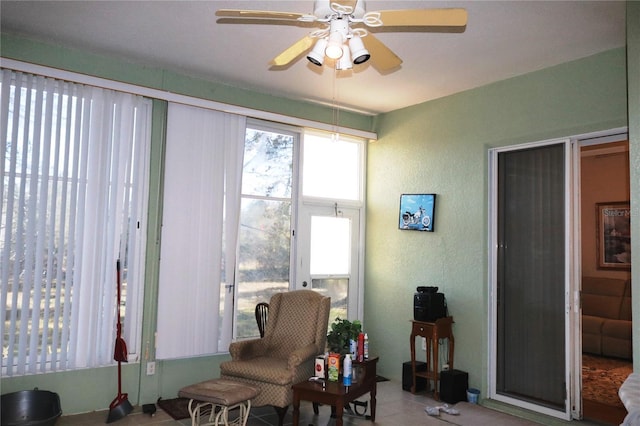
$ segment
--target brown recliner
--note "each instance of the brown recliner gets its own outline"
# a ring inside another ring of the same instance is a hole
[[[229,350],[232,360],[220,364],[221,377],[249,384],[261,390],[252,403],[254,407],[269,405],[274,406],[278,414],[281,426],[289,405],[292,403],[292,385],[301,381],[306,380],[314,374],[314,361],[316,355],[323,354],[325,350],[330,304],[330,298],[311,290],[299,290],[275,294],[269,302],[269,319],[263,338],[240,341],[231,343]]]

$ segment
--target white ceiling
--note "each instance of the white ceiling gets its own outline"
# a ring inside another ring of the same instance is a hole
[[[400,69],[383,76],[367,63],[355,66],[353,71],[343,71],[335,78],[333,68],[312,66],[304,57],[287,69],[275,71],[269,69],[268,61],[312,30],[288,25],[245,25],[216,23],[215,10],[223,8],[313,13],[313,1],[62,1],[0,0],[1,31],[17,34],[129,60],[223,83],[283,97],[330,104],[338,103],[341,107],[372,114],[394,110],[625,45],[625,1],[440,1],[366,0],[366,11],[447,7],[465,7],[468,12],[468,24],[464,33],[406,32],[380,32],[375,35],[404,61]]]

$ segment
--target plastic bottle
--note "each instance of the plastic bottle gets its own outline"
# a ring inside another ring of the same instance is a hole
[[[361,363],[364,359],[364,333],[359,333],[358,340],[357,349],[357,353],[356,360]]]
[[[346,353],[343,366],[343,385],[346,386],[351,386],[352,382],[352,364],[351,355]]]
[[[364,338],[364,359],[368,359],[369,357],[369,346],[368,335],[369,334],[365,333]]]

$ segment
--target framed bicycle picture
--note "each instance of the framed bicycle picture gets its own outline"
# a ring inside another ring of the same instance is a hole
[[[402,230],[410,230],[434,232],[434,219],[436,194],[401,194],[400,201],[399,228]]]
[[[630,213],[630,202],[608,202],[608,203],[596,203],[596,216],[597,220],[596,233],[596,247],[598,266],[599,269],[630,269],[631,265]]]

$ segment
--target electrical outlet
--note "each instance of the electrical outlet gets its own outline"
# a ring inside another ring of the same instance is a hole
[[[153,362],[147,362],[146,367],[146,374],[149,375],[154,375],[155,373],[156,367],[156,363],[152,361]]]
[[[423,351],[426,351],[426,338],[422,337],[421,340],[421,346]]]

